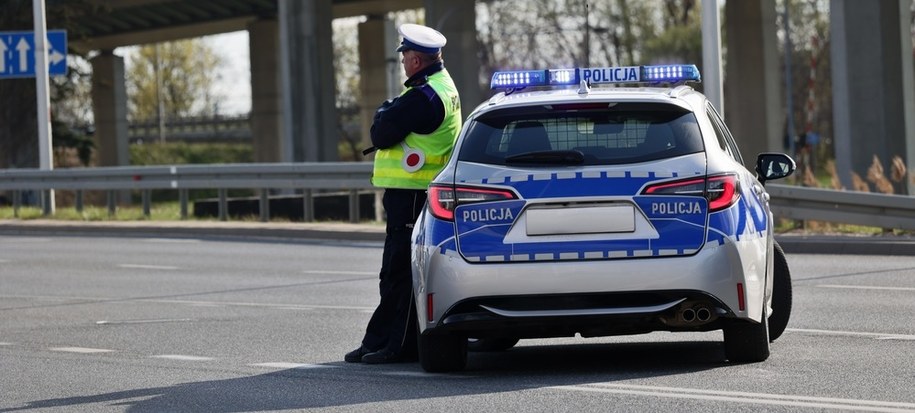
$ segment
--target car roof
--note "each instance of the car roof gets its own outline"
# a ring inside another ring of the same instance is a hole
[[[495,95],[475,109],[471,117],[477,116],[493,110],[516,107],[547,105],[551,104],[593,102],[597,101],[620,102],[648,102],[673,104],[694,111],[704,107],[706,97],[689,86],[682,85],[673,87],[593,87],[586,93],[579,93],[579,89],[571,88],[536,90],[523,90],[510,93],[501,92]]]

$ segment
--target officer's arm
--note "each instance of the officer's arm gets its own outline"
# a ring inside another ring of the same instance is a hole
[[[436,130],[441,124],[444,119],[444,105],[436,93],[424,93],[423,88],[414,88],[396,99],[390,104],[382,107],[376,112],[371,130],[371,137],[372,143],[375,147],[384,149],[398,144],[405,139],[407,135],[413,132],[421,134],[427,134]],[[430,91],[431,87],[426,86]]]

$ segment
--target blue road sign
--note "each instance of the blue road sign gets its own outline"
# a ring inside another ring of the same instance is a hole
[[[34,32],[0,32],[0,79],[5,78],[32,77],[36,76],[35,59],[35,39]],[[48,30],[47,37],[49,75],[55,76],[66,75],[67,71],[67,35],[65,30]]]

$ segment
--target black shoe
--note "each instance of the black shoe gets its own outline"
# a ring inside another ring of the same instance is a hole
[[[402,361],[400,355],[384,349],[366,354],[362,357],[361,362],[368,364],[377,364],[394,363]]]
[[[345,362],[354,363],[362,362],[365,355],[372,353],[371,351],[363,346],[360,347],[348,353],[344,357]]]

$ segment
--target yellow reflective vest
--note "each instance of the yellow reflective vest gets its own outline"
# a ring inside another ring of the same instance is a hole
[[[434,177],[443,169],[451,154],[454,144],[462,125],[460,101],[456,87],[447,70],[444,69],[428,77],[428,83],[443,102],[445,115],[441,124],[436,130],[429,134],[410,133],[401,144],[378,150],[375,157],[372,184],[378,187],[408,189],[426,189]],[[404,165],[404,158],[407,154],[407,150],[417,150],[423,153],[425,161],[420,168],[410,173]],[[407,88],[401,95],[407,93],[411,88]]]

